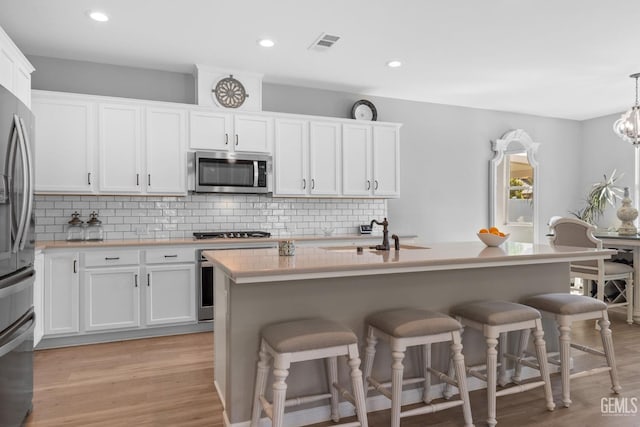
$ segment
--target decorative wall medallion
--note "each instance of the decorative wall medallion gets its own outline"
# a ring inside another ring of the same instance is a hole
[[[242,83],[231,75],[218,81],[212,91],[215,96],[215,99],[219,105],[228,108],[236,108],[240,107],[248,96]]]

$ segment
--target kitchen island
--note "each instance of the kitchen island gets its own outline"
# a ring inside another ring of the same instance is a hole
[[[615,251],[509,242],[500,247],[487,247],[479,242],[460,242],[431,245],[427,248],[405,247],[398,251],[380,251],[365,249],[359,253],[355,247],[298,247],[295,256],[278,256],[278,249],[260,249],[209,251],[203,253],[215,265],[215,383],[224,405],[225,423],[232,426],[245,426],[250,417],[251,404],[260,329],[266,324],[288,320],[321,316],[341,322],[354,330],[362,341],[365,331],[365,317],[379,310],[402,307],[424,308],[446,312],[454,305],[481,299],[499,299],[517,301],[534,294],[548,292],[567,292],[569,287],[569,262],[609,258]],[[323,365],[316,362],[304,362],[292,365],[287,383],[289,396],[306,395],[326,388]],[[330,419],[327,407],[310,407],[288,414],[290,425],[316,422]],[[469,364],[481,362],[484,355],[484,341],[471,333],[464,337],[464,352]],[[390,378],[388,352],[381,345],[374,368],[380,378]],[[443,368],[447,361],[448,347],[434,348],[433,363]],[[389,402],[371,393],[367,404],[370,411],[387,407]],[[408,353],[406,361],[406,375],[415,374],[416,358]],[[406,393],[407,402],[417,401],[418,393],[409,389]],[[342,366],[341,378],[349,378]]]

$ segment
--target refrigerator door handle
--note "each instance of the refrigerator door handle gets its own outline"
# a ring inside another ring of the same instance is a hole
[[[33,285],[34,277],[34,273],[33,269],[29,269],[8,279],[0,280],[0,300],[12,294],[23,291],[25,289]]]
[[[17,321],[13,325],[0,335],[0,358],[12,351],[22,343],[26,337],[33,333],[35,326],[35,314],[31,308],[30,310]],[[29,328],[16,337],[6,342],[8,337],[10,337],[17,331],[29,323],[30,322]]]
[[[14,243],[18,240],[17,236],[17,231],[18,225],[16,221],[17,213],[15,210],[15,203],[14,196],[12,191],[13,175],[15,167],[16,147],[18,143],[15,125],[12,124],[8,140],[9,142],[7,156],[5,160],[6,186],[6,194],[8,199],[10,215],[11,241],[11,249],[12,253],[16,252]]]
[[[17,115],[14,115],[13,132],[17,135],[18,143],[22,145],[19,149],[22,151],[22,168],[23,182],[25,187],[23,190],[24,194],[22,202],[22,207],[20,213],[20,220],[17,227],[13,249],[13,253],[17,253],[19,247],[22,241],[27,220],[26,216],[28,207],[28,195],[29,165],[27,159],[27,154],[24,148],[24,138],[22,137],[20,121]],[[15,170],[15,162],[17,161],[15,154],[13,159],[14,163],[13,167]]]
[[[26,167],[27,165],[26,175],[28,179],[25,184],[27,185],[25,197],[27,201],[27,205],[23,231],[20,241],[19,249],[22,250],[24,249],[28,236],[29,228],[29,221],[30,221],[33,209],[34,189],[34,179],[33,160],[30,145],[29,136],[23,119],[16,117],[19,121],[18,132],[18,136],[21,141],[24,148],[24,156]]]

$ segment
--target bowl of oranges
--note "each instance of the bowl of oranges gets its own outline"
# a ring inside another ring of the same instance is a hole
[[[491,227],[487,229],[483,228],[477,234],[478,238],[486,245],[490,247],[495,247],[500,245],[508,239],[510,235],[502,232],[496,227]]]

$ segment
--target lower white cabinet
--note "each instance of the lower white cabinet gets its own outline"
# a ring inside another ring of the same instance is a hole
[[[146,325],[154,325],[196,321],[195,310],[195,284],[195,264],[191,264],[155,265],[146,267],[147,276],[146,291]]]
[[[44,335],[59,334],[71,334],[79,332],[79,293],[80,289],[79,270],[79,252],[55,252],[53,253],[45,254],[44,281]]]
[[[134,328],[140,326],[140,267],[105,267],[86,270],[83,277],[84,309],[84,326],[86,331],[92,331],[108,329]]]

